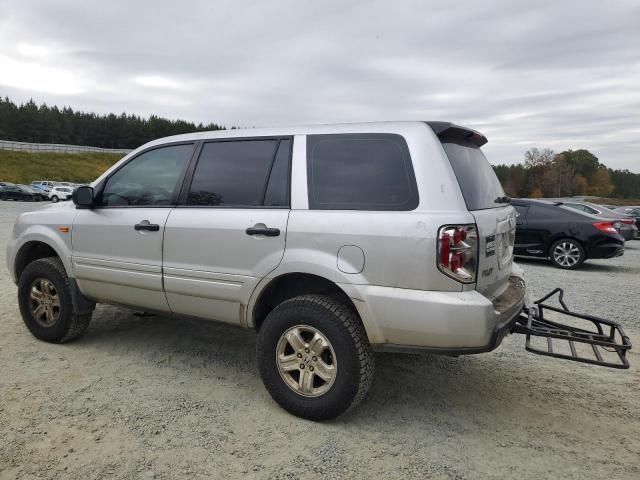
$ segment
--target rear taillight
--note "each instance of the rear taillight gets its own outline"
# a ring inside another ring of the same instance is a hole
[[[463,283],[471,283],[475,282],[478,263],[477,236],[476,225],[446,225],[441,227],[438,232],[438,268],[447,275]]]
[[[620,219],[620,220],[622,223],[634,225],[635,223],[635,219],[631,218],[623,218],[625,219]]]
[[[595,222],[597,223],[593,223],[593,226],[597,228],[599,230],[605,233],[618,233],[614,226],[613,226],[611,222]]]

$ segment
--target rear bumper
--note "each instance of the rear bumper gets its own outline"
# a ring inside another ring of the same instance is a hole
[[[624,254],[624,242],[608,242],[597,245],[591,246],[587,251],[587,258],[592,259],[605,259],[620,256]]]
[[[520,276],[512,276],[506,289],[497,298],[489,299],[476,291],[458,292],[430,292],[371,286],[361,287],[360,297],[352,297],[361,317],[373,348],[378,351],[411,352],[426,352],[453,355],[479,353],[494,350],[510,331],[513,323],[524,305],[525,283]]]

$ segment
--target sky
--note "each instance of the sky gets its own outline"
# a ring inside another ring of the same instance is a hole
[[[18,102],[30,100],[101,113],[131,113],[247,127],[387,120],[447,120],[474,128],[488,136],[485,152],[493,164],[521,162],[528,148],[590,149],[606,166],[640,172],[640,0],[554,0],[360,1],[350,0],[190,1],[0,0],[0,94]]]

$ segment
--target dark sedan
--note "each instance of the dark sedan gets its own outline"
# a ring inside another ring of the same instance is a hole
[[[624,255],[624,239],[616,230],[611,221],[578,211],[556,202],[524,199],[513,199],[512,204],[518,212],[514,251],[515,255],[550,259],[554,266],[564,269],[573,269],[578,267],[587,259],[609,258]]]
[[[622,237],[626,240],[636,239],[638,235],[638,228],[636,225],[636,220],[631,216],[614,211],[604,206],[585,202],[565,202],[562,202],[562,204],[569,207],[612,221],[614,227]]]
[[[0,200],[12,200],[35,201],[41,201],[44,197],[39,193],[35,192],[28,188],[23,186],[5,183],[4,185],[0,185]]]
[[[625,207],[621,207],[614,209],[614,212],[620,213],[634,217],[636,222],[636,226],[640,229],[640,206],[629,206]]]

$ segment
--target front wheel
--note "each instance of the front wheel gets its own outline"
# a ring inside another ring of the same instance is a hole
[[[359,403],[365,396],[371,384],[374,371],[374,356],[361,322],[356,312],[349,306],[332,297],[320,295],[304,295],[284,302],[271,311],[265,320],[258,335],[257,354],[261,377],[267,389],[275,401],[283,408],[294,415],[311,420],[323,420],[337,417]]]
[[[574,269],[579,267],[585,261],[586,257],[584,249],[580,243],[573,239],[566,238],[557,241],[550,247],[550,259],[554,266],[563,269]]]
[[[20,311],[24,322],[32,334],[38,339],[53,343],[63,343],[79,337],[84,333],[90,322],[92,314],[77,314],[74,309],[68,277],[60,259],[55,257],[49,257],[33,261],[23,270],[18,283],[18,298]]]
[[[54,195],[51,197],[51,201],[55,203],[56,203],[60,200],[59,199],[56,195]]]

